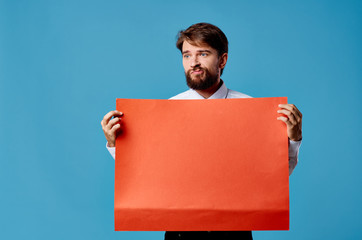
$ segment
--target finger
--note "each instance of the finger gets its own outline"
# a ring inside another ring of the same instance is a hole
[[[110,133],[113,134],[118,131],[121,127],[121,124],[120,123],[113,125],[114,126],[110,129]]]
[[[302,114],[297,107],[293,104],[280,104],[278,105],[280,108],[284,108],[293,112],[294,114],[295,112],[295,116],[299,116],[297,117],[302,118]]]
[[[101,122],[101,123],[104,128],[108,123],[111,118],[115,116],[123,116],[123,113],[116,110],[112,111],[111,111],[106,114]]]
[[[118,123],[121,124],[121,118],[117,117],[114,118],[108,122],[108,123],[105,127],[105,129],[110,130],[114,125]]]
[[[282,109],[283,110],[279,110],[276,112],[286,115],[291,123],[295,125],[298,123],[297,119],[294,114],[294,113],[288,110]]]
[[[290,127],[292,126],[292,123],[287,119],[289,118],[281,116],[276,119],[284,122],[285,123],[286,123],[287,126]]]

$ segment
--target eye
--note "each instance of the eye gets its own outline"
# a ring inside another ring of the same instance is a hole
[[[191,57],[189,56],[191,55],[186,54],[182,57],[187,58]]]
[[[209,55],[206,53],[203,53],[199,54],[203,57],[205,57]]]

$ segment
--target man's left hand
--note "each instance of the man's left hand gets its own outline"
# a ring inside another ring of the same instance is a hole
[[[277,119],[282,121],[286,123],[287,127],[287,133],[290,140],[296,141],[300,141],[302,138],[302,114],[295,105],[291,104],[278,104],[281,109],[276,112],[286,115],[285,116],[281,116],[277,118]]]

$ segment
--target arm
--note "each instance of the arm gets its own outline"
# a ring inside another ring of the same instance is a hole
[[[120,133],[122,132],[122,125],[121,118],[123,115],[123,113],[115,110],[116,111],[111,111],[105,115],[101,123],[104,134],[107,141],[107,148],[111,154],[114,159],[115,157],[115,144],[116,136]]]
[[[284,122],[287,126],[287,132],[289,140],[289,174],[290,176],[298,162],[298,157],[299,149],[301,144],[302,136],[302,114],[295,105],[291,104],[280,104],[279,107],[282,108],[276,112],[286,115],[285,116],[281,116],[276,119]]]
[[[298,162],[298,159],[299,149],[302,141],[295,141],[289,140],[289,176],[291,175],[296,166]]]
[[[114,160],[115,158],[115,147],[109,147],[108,144],[108,142],[106,145],[107,149],[111,155]]]

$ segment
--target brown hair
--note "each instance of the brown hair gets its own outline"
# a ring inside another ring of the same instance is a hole
[[[211,47],[217,50],[219,57],[223,54],[228,52],[228,42],[227,38],[223,32],[219,28],[214,25],[207,23],[198,23],[192,25],[188,28],[186,30],[182,30],[178,33],[177,37],[178,37],[176,44],[177,48],[182,52],[183,41],[187,40],[191,44],[198,46],[204,44],[206,44]],[[221,73],[222,75],[223,70],[222,68]]]

